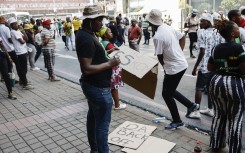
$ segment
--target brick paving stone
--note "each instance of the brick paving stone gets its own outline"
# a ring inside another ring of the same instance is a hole
[[[16,140],[21,138],[18,134],[16,135],[9,136],[10,141]]]
[[[37,138],[32,138],[34,139],[26,140],[26,143],[29,145],[31,145],[39,142]]]
[[[10,142],[8,142],[0,145],[1,147],[1,149],[5,149],[10,147],[14,145]]]
[[[27,146],[28,147],[25,147],[17,150],[21,153],[33,152],[31,148]]]
[[[55,143],[48,143],[50,144],[46,144],[45,146],[48,150],[52,150],[53,148],[57,148],[59,146]]]
[[[71,148],[67,150],[65,150],[65,153],[78,153],[79,151],[79,150],[73,147],[74,148]]]
[[[71,142],[78,139],[76,136],[72,135],[72,136],[66,138],[66,141],[67,139],[70,143]]]
[[[62,139],[54,142],[60,146],[65,144],[69,142],[65,139]]]
[[[26,141],[36,138],[35,137],[34,135],[25,135],[27,136],[22,136],[22,138]]]
[[[46,151],[49,151],[43,146],[41,147],[40,147],[36,149],[34,149],[34,152],[37,153],[42,153]]]
[[[45,136],[45,133],[41,131],[39,132],[33,134],[33,135],[38,138],[39,137],[43,136],[44,134]]]
[[[53,132],[46,134],[50,137],[54,137],[60,134],[56,133],[58,132],[53,131]]]
[[[63,151],[64,150],[60,147],[58,147],[51,149],[50,152],[53,153],[59,153]]]
[[[67,150],[73,148],[74,146],[69,143],[65,143],[67,144],[64,144],[60,146],[63,150]]]
[[[31,144],[30,146],[32,149],[36,149],[43,146],[40,142],[36,142],[38,143]]]
[[[74,146],[78,146],[84,143],[79,139],[75,139],[77,140],[71,141],[72,146],[73,145]]]
[[[12,141],[13,144],[16,145],[24,142],[24,141],[21,137],[17,139]]]
[[[50,138],[46,135],[42,135],[44,136],[41,136],[37,138],[39,141],[43,141],[48,139]]]
[[[63,139],[65,139],[60,135],[58,135],[51,138],[55,141],[57,141]]]
[[[25,148],[23,147],[27,147],[27,145],[24,141],[23,143],[16,144],[15,147],[15,148],[19,150],[20,149]]]
[[[5,149],[1,148],[2,149],[4,153],[11,153],[15,151],[17,151],[15,147],[13,146],[6,148]]]
[[[82,144],[78,146],[75,147],[78,149],[78,150],[83,152],[85,150],[89,148],[90,147],[85,143]],[[89,150],[90,150],[91,149],[89,149]]]

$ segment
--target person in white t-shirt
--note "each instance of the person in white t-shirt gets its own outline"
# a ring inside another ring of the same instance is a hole
[[[2,39],[0,36],[0,68],[1,74],[4,79],[5,84],[8,92],[8,98],[12,100],[16,100],[17,99],[14,95],[12,91],[12,87],[10,77],[8,70],[8,63],[13,64],[13,62],[11,58],[8,53],[8,52],[3,44]]]
[[[23,89],[28,90],[33,88],[27,80],[26,73],[27,75],[27,51],[26,42],[24,39],[24,38],[27,39],[23,29],[22,28],[23,33],[19,31],[18,30],[18,24],[15,18],[11,17],[8,21],[10,26],[12,30],[11,31],[11,36],[17,57],[20,68],[19,77],[20,77],[20,81],[23,86]]]
[[[19,65],[17,61],[17,57],[15,51],[11,37],[10,30],[10,28],[5,25],[6,23],[6,19],[2,16],[0,16],[0,37],[2,38],[2,42],[8,52],[8,53],[12,60],[15,64],[18,76],[19,74]],[[13,65],[10,63],[8,63],[8,72],[11,73],[12,71]]]
[[[184,26],[186,28],[188,28],[188,34],[190,41],[189,49],[190,51],[190,56],[191,58],[195,58],[195,55],[194,57],[192,50],[193,52],[193,47],[194,45],[197,41],[197,32],[199,20],[197,18],[198,11],[195,9],[193,9],[190,17],[189,15],[186,19]]]
[[[199,105],[192,102],[176,90],[178,85],[188,66],[188,65],[183,52],[183,49],[185,45],[185,38],[183,34],[175,29],[168,25],[163,23],[162,18],[162,12],[156,9],[152,9],[146,17],[150,24],[156,31],[155,36],[154,34],[153,40],[155,48],[155,55],[157,55],[159,62],[163,66],[165,74],[163,82],[162,96],[170,111],[172,118],[172,122],[164,128],[167,129],[175,129],[184,125],[180,117],[176,103],[174,99],[176,99],[181,103],[188,108],[187,110],[186,117],[188,117],[191,113],[199,108]]]

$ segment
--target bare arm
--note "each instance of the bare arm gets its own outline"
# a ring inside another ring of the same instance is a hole
[[[163,59],[163,55],[161,54],[162,55],[157,55],[158,60],[163,67],[164,64]]]
[[[185,36],[184,36],[179,40],[179,44],[182,50],[184,50],[185,44]]]
[[[41,45],[42,46],[46,46],[48,43],[50,38],[45,38]]]
[[[140,43],[142,36],[142,30],[140,28],[140,34],[139,39],[137,43],[140,44]]]
[[[208,63],[207,67],[208,71],[212,71],[212,72],[216,71],[216,68],[214,64],[210,63]]]
[[[108,62],[97,65],[92,65],[92,58],[79,58],[80,65],[82,73],[85,75],[89,75],[98,73],[108,69],[112,68],[112,67],[120,64],[120,59],[118,58],[111,58]]]
[[[12,39],[10,38],[8,38],[8,42],[12,44],[13,44]]]
[[[193,69],[192,74],[194,77],[196,74],[197,68],[201,61],[205,53],[205,49],[204,48],[200,48],[200,50],[197,60]]]
[[[8,60],[12,63],[13,62],[10,56],[9,55],[7,50],[3,44],[1,40],[0,43],[0,47],[4,52]]]

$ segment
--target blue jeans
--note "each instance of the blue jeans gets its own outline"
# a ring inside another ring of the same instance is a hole
[[[100,153],[109,153],[108,139],[108,135],[109,127],[111,119],[111,113],[112,109],[113,101],[110,89],[110,87],[106,88],[101,88],[94,86],[91,85],[83,81],[80,81],[81,86],[84,93],[88,101],[88,106],[89,108],[87,116],[87,133],[88,139],[91,149],[91,151],[97,151]]]
[[[69,41],[70,41],[72,48],[73,49],[74,49],[73,40],[72,39],[72,35],[68,36],[66,36],[66,44],[68,48],[69,46]]]

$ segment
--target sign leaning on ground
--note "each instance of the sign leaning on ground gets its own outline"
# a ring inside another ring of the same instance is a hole
[[[149,136],[147,140],[136,150],[127,148],[123,148],[122,151],[128,153],[167,153],[171,151],[172,149],[176,144],[172,142],[162,139],[151,136]]]
[[[111,145],[112,144],[129,148],[136,149],[147,139],[156,128],[155,126],[152,126],[141,124],[136,123],[132,122],[126,121],[118,127],[111,133],[109,134],[108,141]]]
[[[123,71],[122,76],[122,80],[127,84],[152,99],[154,99],[155,95],[156,88],[157,82],[158,65],[158,61],[155,59],[147,56],[130,48],[125,46],[121,46],[119,51],[114,51],[109,55],[112,59],[114,55],[115,56],[119,56],[121,61],[120,67],[122,67]]]

